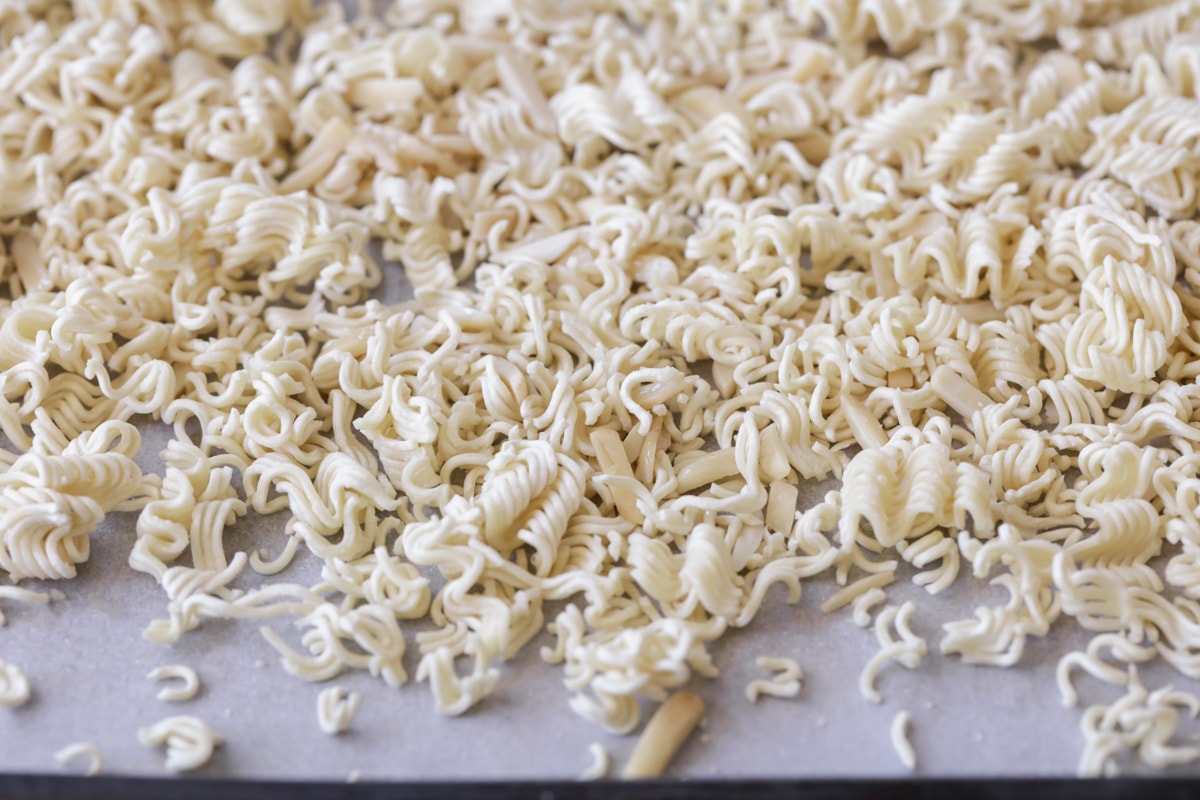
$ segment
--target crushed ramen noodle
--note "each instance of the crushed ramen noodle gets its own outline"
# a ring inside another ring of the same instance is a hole
[[[789,658],[760,656],[756,660],[756,666],[776,673],[769,679],[756,679],[748,683],[745,689],[745,695],[750,702],[756,703],[762,695],[781,698],[794,698],[800,693],[802,686],[803,672],[797,662]]]
[[[81,774],[88,776],[94,776],[102,773],[104,769],[104,760],[102,751],[94,744],[87,742],[78,742],[63,747],[54,753],[55,760],[64,768],[71,769],[74,762],[83,762]]]
[[[592,760],[588,767],[579,775],[579,780],[586,781],[602,780],[607,776],[611,766],[611,757],[603,745],[597,742],[589,745],[589,753]]]
[[[0,706],[18,707],[27,703],[31,696],[30,684],[25,674],[21,668],[14,664],[6,662],[0,659]]]
[[[318,697],[317,708],[318,724],[322,731],[329,735],[336,735],[347,731],[350,727],[361,703],[362,697],[358,692],[350,692],[342,687],[330,687],[321,691]]]
[[[179,681],[178,685],[162,687],[156,695],[157,699],[164,702],[185,702],[194,699],[200,691],[200,682],[197,673],[192,669],[184,665],[168,665],[153,669],[147,674],[148,679],[158,681]]]
[[[893,747],[899,759],[908,771],[915,771],[917,764],[915,751],[908,737],[908,731],[911,726],[911,714],[907,711],[900,711],[893,719],[890,728],[890,736]]]
[[[882,649],[863,671],[862,692],[878,701],[876,674],[891,662],[914,669],[929,649],[974,665],[1019,666],[1028,640],[1071,628],[1097,637],[1058,670],[1065,700],[1077,702],[1071,675],[1083,671],[1128,693],[1082,714],[1084,774],[1110,774],[1133,756],[1159,767],[1198,757],[1171,737],[1197,697],[1166,687],[1143,687],[1128,666],[1158,661],[1200,679],[1200,5],[1184,1],[668,0],[425,0],[347,11],[308,0],[12,0],[0,3],[0,573],[7,581],[72,579],[89,558],[89,537],[110,511],[138,512],[129,565],[162,585],[163,609],[144,635],[168,645],[213,618],[260,624],[290,673],[313,682],[364,669],[390,686],[426,682],[441,713],[462,714],[505,685],[505,664],[544,629],[578,714],[616,732],[636,729],[642,706],[716,671],[711,643],[754,619],[777,583],[792,603],[817,578],[843,586],[824,609],[876,631]],[[924,603],[896,605],[887,589],[910,577],[931,596],[958,582],[990,583],[1007,596],[949,624],[927,644],[908,628]],[[203,764],[215,739],[199,720],[177,718],[143,731],[146,742],[167,742],[173,769]],[[174,430],[157,475],[139,469],[140,429],[159,422]],[[287,529],[238,548],[227,535],[239,519],[280,513]],[[315,586],[275,577],[303,552],[324,562]],[[21,703],[29,690],[20,671],[5,666],[3,704]],[[839,486],[802,510],[800,488],[823,478]],[[384,303],[381,289],[402,283],[414,299]],[[43,599],[2,587],[0,600]]]
[[[138,741],[146,747],[166,746],[166,752],[165,767],[174,773],[195,770],[206,764],[212,756],[214,749],[222,743],[205,722],[194,716],[172,716],[164,719],[153,725],[141,728],[137,732]]]

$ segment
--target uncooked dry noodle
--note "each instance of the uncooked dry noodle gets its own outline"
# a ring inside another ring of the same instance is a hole
[[[858,624],[868,623],[884,584],[908,574],[932,596],[961,581],[989,581],[1007,597],[944,626],[938,651],[972,664],[1019,666],[1028,640],[1075,625],[1106,643],[1065,658],[1061,682],[1078,666],[1106,680],[1129,664],[1157,660],[1200,679],[1199,373],[1200,260],[1198,7],[1193,2],[996,4],[987,0],[742,2],[714,11],[692,1],[593,0],[551,8],[528,2],[397,3],[375,19],[308,2],[50,0],[0,9],[0,433],[0,571],[13,580],[74,578],[108,512],[139,512],[129,564],[162,584],[166,610],[145,636],[169,644],[212,618],[258,620],[290,673],[316,681],[361,668],[398,687],[410,638],[439,712],[459,715],[508,684],[503,664],[547,627],[576,712],[617,732],[637,728],[641,706],[715,671],[708,648],[730,628],[751,624],[775,583],[799,603],[803,583],[831,576]],[[1121,709],[1085,713],[1085,774],[1115,771],[1114,747],[1163,763],[1194,757],[1188,748],[1133,747],[1124,724],[1167,737],[1175,728]],[[906,627],[915,605],[874,617],[882,650],[862,674],[865,695],[886,660],[915,667],[927,646]],[[284,532],[239,549],[225,533],[249,514],[288,514]],[[171,426],[162,474],[144,474],[135,462],[145,422]],[[315,587],[277,577],[303,551],[325,562]],[[1160,688],[1129,702],[1164,721],[1184,701]],[[800,511],[804,482],[829,478],[842,483]],[[382,302],[402,273],[416,298]],[[393,264],[379,266],[366,250],[373,240]]]
[[[881,703],[882,697],[875,685],[879,671],[888,661],[893,661],[910,670],[917,668],[927,649],[925,641],[913,633],[909,627],[909,620],[915,607],[910,601],[900,606],[888,605],[876,616],[874,628],[880,649],[864,668],[860,676],[859,686],[862,696],[873,703]],[[892,628],[899,634],[899,638],[892,637]]]
[[[803,671],[793,659],[761,656],[755,662],[758,667],[777,673],[769,680],[757,679],[748,683],[745,692],[746,696],[752,703],[756,703],[761,695],[784,698],[796,697],[801,690],[801,682],[803,678]]]
[[[170,665],[155,668],[147,676],[150,680],[167,681],[176,680],[181,681],[181,685],[173,687],[168,686],[160,689],[156,696],[160,700],[166,702],[184,702],[195,698],[199,691],[200,685],[198,677],[195,671],[183,665]]]
[[[24,672],[16,665],[0,659],[0,706],[18,707],[23,705],[29,701],[31,694],[29,682]]]
[[[588,748],[593,762],[578,776],[580,781],[591,781],[604,779],[609,773],[611,766],[611,759],[607,750],[599,743],[592,743]]]
[[[97,746],[88,742],[79,742],[65,746],[54,753],[55,760],[64,767],[68,767],[73,762],[86,759],[86,765],[81,773],[87,776],[93,776],[101,774],[104,769],[104,761],[103,754]]]
[[[137,733],[138,739],[144,746],[153,747],[165,745],[167,752],[165,763],[167,769],[174,772],[190,771],[200,768],[209,761],[215,748],[221,744],[221,740],[204,721],[196,717],[183,715],[166,718],[151,726],[140,728]]]
[[[363,699],[358,692],[349,692],[341,687],[329,687],[321,692],[318,697],[317,708],[318,724],[322,731],[329,735],[336,735],[349,729]]]
[[[890,727],[890,734],[892,745],[901,761],[909,771],[915,771],[917,763],[916,755],[908,736],[908,730],[911,724],[911,717],[908,711],[901,711],[896,714]]]

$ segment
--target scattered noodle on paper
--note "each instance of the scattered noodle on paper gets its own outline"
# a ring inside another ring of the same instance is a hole
[[[645,726],[622,772],[622,778],[628,780],[656,778],[662,774],[704,716],[705,706],[700,697],[691,692],[684,690],[673,694],[658,707]]]
[[[917,759],[915,751],[908,737],[908,732],[911,725],[911,714],[907,711],[899,711],[894,718],[890,727],[890,735],[892,746],[901,762],[909,772],[915,771],[917,764]]]
[[[894,662],[910,670],[916,669],[927,652],[926,642],[909,628],[909,621],[915,608],[912,602],[907,602],[900,606],[888,605],[875,617],[874,630],[880,647],[876,654],[868,661],[861,674],[859,683],[861,695],[872,703],[880,703],[883,698],[875,684],[881,669],[889,662]],[[899,638],[891,633],[893,629]]]
[[[22,706],[29,702],[31,695],[31,688],[27,677],[23,670],[16,665],[0,659],[0,705],[14,708]]]
[[[876,675],[889,660],[914,669],[930,647],[967,663],[1020,668],[1027,641],[1073,627],[1097,636],[1058,671],[1064,698],[1074,706],[1073,669],[1128,688],[1128,698],[1084,711],[1085,774],[1114,772],[1113,753],[1131,750],[1154,767],[1200,756],[1169,741],[1188,696],[1128,679],[1126,666],[1157,661],[1200,679],[1200,108],[1200,7],[1191,2],[997,3],[986,0],[808,0],[722,4],[596,0],[549,8],[532,2],[399,3],[362,19],[308,0],[144,0],[137,3],[45,0],[0,7],[0,577],[67,581],[87,566],[90,536],[111,512],[137,512],[129,566],[162,586],[162,610],[144,636],[169,645],[212,619],[253,622],[295,677],[318,682],[363,669],[390,686],[427,682],[438,712],[461,715],[506,686],[505,663],[547,629],[543,660],[560,668],[576,713],[614,732],[637,730],[642,707],[716,672],[709,646],[732,629],[750,625],[777,583],[796,604],[807,581],[839,584],[824,609],[876,630],[881,649],[862,672],[862,693],[877,702]],[[956,583],[991,584],[1007,596],[948,624],[928,646],[908,625]],[[215,740],[203,722],[180,716],[144,731],[180,770],[204,763]],[[248,515],[286,515],[285,533],[240,546],[226,533]],[[171,428],[159,475],[137,467],[144,424]],[[21,704],[29,692],[22,672],[2,665],[0,703]],[[930,598],[888,605],[884,587],[909,576]],[[323,562],[314,586],[281,575],[305,553]],[[840,484],[801,509],[802,487],[827,478]],[[415,298],[392,303],[379,298],[403,280]],[[41,600],[6,584],[0,600]]]
[[[756,704],[761,695],[782,698],[795,698],[800,692],[802,687],[803,671],[793,659],[775,657],[761,656],[756,659],[756,665],[763,669],[769,670],[775,673],[770,679],[756,679],[747,684],[745,691],[747,699]]]
[[[181,715],[166,718],[153,725],[141,728],[137,732],[138,741],[146,747],[166,746],[165,767],[172,772],[192,771],[204,766],[210,759],[215,748],[221,744],[221,740],[203,720],[193,716]]]
[[[322,731],[329,735],[336,735],[344,732],[349,729],[362,701],[362,696],[356,692],[351,692],[341,687],[330,687],[321,691],[318,696],[317,707],[318,724]]]
[[[150,680],[161,681],[178,681],[180,685],[163,687],[156,695],[157,699],[166,702],[184,702],[194,699],[200,691],[200,683],[197,673],[189,667],[182,665],[168,665],[156,668],[147,675]]]
[[[104,760],[102,751],[94,744],[87,742],[79,742],[65,746],[54,753],[55,760],[64,768],[70,768],[73,763],[82,761],[84,765],[80,774],[87,776],[93,776],[101,774],[104,769]]]
[[[589,745],[589,753],[592,761],[579,775],[579,781],[594,781],[606,778],[611,768],[611,758],[606,748],[599,742]]]

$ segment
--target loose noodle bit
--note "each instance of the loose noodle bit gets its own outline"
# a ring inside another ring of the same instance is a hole
[[[893,661],[910,670],[916,669],[927,650],[926,642],[910,630],[909,620],[916,606],[911,602],[906,602],[901,606],[887,605],[875,619],[875,633],[881,648],[864,668],[860,677],[860,691],[865,699],[879,704],[883,699],[875,686],[877,676],[881,668],[889,661]],[[893,627],[900,639],[893,638],[891,631]]]
[[[1065,659],[1058,678],[1074,704],[1073,668],[1110,680],[1128,664],[1159,661],[1200,679],[1200,221],[1195,3],[1031,3],[814,0],[787,3],[607,0],[393,4],[379,16],[350,17],[339,2],[229,0],[43,0],[0,10],[0,578],[72,579],[89,560],[90,538],[111,511],[137,512],[129,565],[160,583],[164,609],[144,636],[168,645],[212,619],[254,620],[292,674],[313,682],[364,669],[394,687],[408,682],[408,646],[440,712],[460,715],[506,685],[505,663],[548,629],[543,659],[560,667],[575,712],[615,732],[636,729],[641,707],[715,671],[711,643],[756,618],[776,584],[797,604],[806,582],[837,582],[827,610],[851,604],[862,626],[904,569],[932,597],[959,582],[992,584],[1005,598],[944,625],[938,651],[971,664],[1020,666],[1028,640],[1076,627],[1107,643]],[[926,644],[905,629],[910,611],[887,606],[874,617],[882,648],[862,675],[865,695],[887,660],[916,667]],[[141,473],[137,421],[170,426],[161,474]],[[286,516],[281,532],[242,546],[228,531],[252,514]],[[314,586],[287,579],[286,566],[306,554],[323,562]],[[800,511],[801,483],[829,480],[818,502]],[[389,302],[396,279],[412,287],[413,300]]]
[[[0,659],[0,706],[17,707],[21,706],[28,702],[31,696],[30,684],[24,672],[16,665]]]
[[[181,681],[183,685],[172,687],[168,686],[161,689],[156,695],[157,699],[166,702],[184,702],[195,698],[200,688],[200,683],[196,672],[192,669],[183,665],[168,665],[153,669],[147,676],[150,680],[161,681],[167,681],[176,680]]]
[[[887,597],[884,591],[878,588],[873,588],[856,598],[854,602],[852,619],[857,626],[865,628],[871,625],[873,608],[882,603],[886,603]]]
[[[611,758],[605,747],[597,742],[590,745],[589,750],[592,760],[591,764],[579,775],[579,781],[592,781],[604,779],[608,774],[611,768]]]
[[[1129,666],[1128,692],[1112,704],[1091,706],[1083,714],[1081,725],[1085,740],[1085,747],[1077,770],[1081,777],[1115,776],[1120,773],[1115,758],[1122,751],[1133,750],[1146,765],[1159,768],[1188,763],[1200,759],[1200,747],[1171,744],[1170,740],[1178,729],[1181,709],[1194,719],[1200,714],[1200,698],[1190,692],[1178,691],[1169,686],[1150,692],[1142,685],[1135,666]]]
[[[777,673],[768,680],[759,679],[751,681],[746,687],[745,693],[748,700],[755,704],[760,695],[787,698],[796,697],[801,690],[801,682],[803,678],[803,671],[793,659],[760,656],[755,660],[758,667]]]
[[[820,610],[824,613],[830,613],[852,603],[856,603],[860,598],[874,590],[879,590],[895,581],[894,570],[876,573],[860,579],[837,591],[820,605]]]
[[[166,768],[174,772],[191,771],[199,768],[209,761],[215,748],[221,744],[221,739],[215,735],[206,723],[194,716],[174,716],[166,718],[155,724],[138,730],[138,741],[146,747],[157,747],[165,744],[167,749]]]
[[[68,767],[73,762],[86,758],[86,764],[81,774],[88,776],[100,775],[104,769],[104,759],[101,750],[94,744],[87,742],[80,742],[65,746],[54,753],[55,760],[63,767]]]
[[[1056,676],[1064,706],[1073,707],[1078,704],[1078,696],[1071,681],[1071,668],[1081,668],[1092,676],[1109,684],[1127,686],[1133,673],[1129,671],[1134,663],[1144,662],[1153,658],[1155,654],[1154,648],[1139,646],[1120,634],[1109,633],[1095,636],[1084,651],[1077,651],[1067,654],[1060,659],[1056,672]],[[1107,662],[1100,657],[1103,648],[1108,648],[1113,655],[1127,666],[1123,669]]]
[[[893,747],[901,761],[910,772],[915,771],[917,764],[916,753],[908,737],[908,730],[911,724],[911,717],[908,711],[899,711],[894,718],[890,727],[890,736]]]
[[[336,735],[349,729],[361,703],[362,697],[358,692],[350,692],[341,687],[330,687],[321,691],[318,697],[317,708],[318,724],[322,731],[329,735]]]

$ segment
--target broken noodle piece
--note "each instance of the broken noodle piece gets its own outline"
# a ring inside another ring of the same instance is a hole
[[[699,696],[685,690],[671,695],[655,712],[646,725],[622,773],[622,778],[628,780],[652,778],[661,775],[704,715],[704,704]]]

